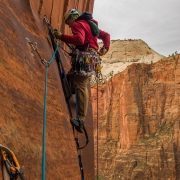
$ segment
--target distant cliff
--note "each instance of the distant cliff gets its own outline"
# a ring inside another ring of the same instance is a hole
[[[99,149],[99,159],[99,174],[103,180],[116,180],[120,179],[127,180],[149,180],[156,179],[171,180],[180,179],[180,54],[166,58],[152,64],[138,63],[134,63],[130,65],[123,71],[115,75],[104,84],[99,86],[98,96],[99,124],[98,135],[99,143],[98,145]],[[91,87],[94,118],[94,129],[96,129],[97,115],[97,91],[96,86]],[[137,53],[137,54],[141,60],[141,56]]]
[[[69,8],[77,8],[83,11],[87,11],[92,12],[93,8],[94,0],[78,0],[80,1],[72,0],[20,0],[16,1],[8,0],[2,0],[0,3],[0,55],[1,53],[0,63],[0,143],[10,148],[16,155],[21,165],[24,165],[24,173],[27,180],[41,180],[42,144],[43,110],[43,104],[45,71],[45,67],[41,62],[39,58],[28,44],[25,38],[28,37],[31,41],[36,42],[38,50],[42,57],[48,60],[52,57],[53,52],[49,38],[47,27],[43,22],[43,16],[46,15],[54,28],[61,29],[62,32],[70,33],[69,28],[64,26],[63,19],[63,15]],[[47,121],[46,144],[46,180],[77,180],[81,179],[77,152],[70,120],[69,114],[63,92],[55,59],[49,67],[49,72],[47,98]],[[81,152],[83,165],[84,169],[85,179],[93,179],[94,175],[93,132],[91,106],[89,105],[88,115],[89,119],[86,120],[86,125],[90,140],[88,146]],[[61,58],[67,71],[70,65],[61,52]],[[85,142],[79,136],[81,145]]]
[[[165,57],[165,56],[159,54],[152,49],[143,41],[139,39],[131,40],[111,40],[110,47],[110,49],[106,55],[102,57],[102,64],[103,68],[102,69],[102,73],[104,77],[104,81],[108,80],[111,77],[116,74],[125,70],[127,66],[131,65],[133,63],[144,63],[149,64],[154,63],[161,59]],[[102,42],[98,45],[102,46]]]

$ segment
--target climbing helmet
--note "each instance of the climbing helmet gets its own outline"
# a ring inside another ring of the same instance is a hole
[[[69,18],[71,15],[73,15],[71,16],[75,19],[74,20],[78,18],[82,13],[78,10],[74,9],[69,9],[71,10],[66,11],[64,15],[64,18],[65,24],[66,22]]]

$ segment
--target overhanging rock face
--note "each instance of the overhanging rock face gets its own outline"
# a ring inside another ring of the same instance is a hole
[[[64,12],[71,8],[77,8],[83,11],[87,11],[92,12],[94,1],[56,0],[21,0],[17,1],[9,0],[2,0],[0,3],[0,38],[0,49],[1,53],[0,66],[0,81],[0,143],[12,149],[16,155],[21,165],[24,165],[24,172],[26,179],[30,179],[37,180],[41,179],[42,136],[43,118],[43,108],[44,104],[43,100],[45,72],[45,66],[41,63],[39,58],[27,43],[25,38],[28,37],[31,41],[35,41],[38,45],[38,50],[42,57],[49,61],[53,53],[52,49],[48,41],[48,32],[47,28],[43,23],[43,16],[46,15],[51,20],[51,24],[54,28],[61,29],[62,32],[70,33],[70,30],[62,25]],[[47,99],[47,121],[46,144],[46,179],[51,180],[57,179],[60,180],[77,180],[81,179],[75,143],[71,126],[69,119],[69,115],[61,84],[57,67],[55,60],[51,64],[49,68]],[[87,130],[89,135],[90,142],[86,148],[82,152],[82,160],[84,168],[85,179],[94,179],[93,142],[93,128],[91,110],[89,105],[88,117],[86,121]],[[61,57],[67,71],[69,67],[68,60],[61,52]],[[83,137],[80,137],[80,143],[83,143]]]

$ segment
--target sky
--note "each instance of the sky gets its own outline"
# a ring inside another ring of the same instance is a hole
[[[150,49],[151,48],[160,54],[167,56],[172,55],[176,50],[180,55],[180,0],[94,0],[93,18],[99,22],[99,28],[109,33],[111,37],[111,40],[115,40],[120,39],[120,40],[129,39],[140,39],[149,45]]]

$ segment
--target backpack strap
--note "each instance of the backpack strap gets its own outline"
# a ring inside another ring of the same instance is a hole
[[[76,19],[76,21],[79,20],[86,20],[87,21],[93,18],[92,16],[93,15],[87,12],[84,12],[83,14]]]

